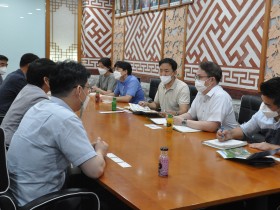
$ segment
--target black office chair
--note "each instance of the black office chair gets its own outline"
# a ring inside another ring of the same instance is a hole
[[[262,100],[260,96],[250,95],[243,95],[241,99],[240,109],[238,117],[238,122],[239,124],[243,124],[245,122],[249,121],[254,114],[258,111],[262,102]]]
[[[190,96],[190,107],[192,103],[196,96],[198,91],[197,90],[195,86],[193,85],[187,85],[189,86]]]
[[[5,116],[6,115],[1,115],[0,113],[0,126],[2,122]]]
[[[15,209],[23,210],[59,210],[63,209],[72,210],[100,210],[100,202],[98,196],[94,193],[85,189],[78,188],[68,189],[63,190],[51,193],[38,198],[28,203],[22,207],[18,207],[15,198],[8,191],[10,183],[9,180],[9,176],[7,168],[6,156],[6,152],[4,140],[4,133],[2,128],[0,128],[0,190],[0,210],[17,210]]]
[[[158,87],[161,81],[159,78],[154,78],[150,79],[150,86],[149,93],[148,97],[149,97],[148,101],[151,102],[154,100],[156,93],[158,89]]]
[[[241,99],[240,109],[238,117],[238,123],[241,124],[242,124],[250,120],[254,114],[258,111],[262,102],[262,100],[260,96],[248,95],[243,95]],[[252,136],[248,137],[247,141],[254,143],[261,142],[265,141],[265,137],[260,133],[257,133]]]

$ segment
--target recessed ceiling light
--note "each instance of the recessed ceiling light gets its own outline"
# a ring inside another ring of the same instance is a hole
[[[8,5],[4,4],[0,4],[0,7],[6,7],[4,8],[10,7]]]
[[[22,19],[25,17],[20,17]]]
[[[32,15],[32,13],[30,12],[26,14]]]
[[[42,9],[38,8],[35,10],[39,11]]]

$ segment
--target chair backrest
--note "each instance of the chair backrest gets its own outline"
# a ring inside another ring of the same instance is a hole
[[[238,117],[238,123],[241,124],[250,120],[253,115],[258,111],[262,102],[262,100],[260,96],[250,95],[243,95],[241,99],[240,109]]]
[[[7,167],[6,158],[6,152],[5,143],[4,132],[2,128],[0,128],[0,178],[0,194],[4,193],[8,190],[9,186],[9,179]]]
[[[93,192],[89,191],[85,189],[77,188],[73,188],[71,189],[67,189],[52,193],[46,195],[32,201],[27,204],[20,209],[23,210],[50,210],[48,209],[57,210],[65,209],[70,210],[100,210],[100,201],[97,195]]]
[[[190,105],[191,105],[196,96],[198,91],[197,90],[195,86],[193,85],[187,85],[189,86],[190,96]]]
[[[4,132],[2,128],[0,128],[0,209],[3,210],[13,210],[17,209],[17,207],[14,199],[12,195],[8,192],[7,191],[10,185],[8,171],[7,167],[6,154],[5,140],[4,136]]]
[[[149,97],[150,98],[153,100],[154,100],[156,93],[158,89],[159,83],[162,81],[158,78],[152,78],[150,81]]]

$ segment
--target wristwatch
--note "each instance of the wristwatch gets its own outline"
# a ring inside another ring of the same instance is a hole
[[[187,126],[187,119],[184,119],[181,124],[183,125],[181,126]]]

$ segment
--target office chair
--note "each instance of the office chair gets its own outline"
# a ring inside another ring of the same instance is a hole
[[[189,86],[190,96],[190,107],[192,103],[196,96],[198,91],[197,90],[195,86],[193,85],[187,85]]]
[[[243,95],[241,99],[240,109],[238,117],[238,122],[239,124],[243,124],[245,122],[249,121],[254,114],[258,111],[262,102],[262,100],[260,96],[248,95]]]
[[[8,191],[10,183],[9,178],[6,159],[6,152],[4,140],[4,133],[2,128],[0,128],[0,178],[0,209],[3,210],[56,210],[66,209],[69,210],[100,210],[100,202],[98,197],[96,194],[85,189],[77,188],[68,189],[62,190],[45,195],[34,200],[28,203],[22,207],[18,207],[15,199],[12,194]]]
[[[248,95],[243,95],[241,99],[240,109],[238,117],[238,123],[241,124],[242,124],[250,120],[254,114],[258,111],[262,102],[262,100],[260,96]],[[257,133],[250,137],[247,137],[249,142],[254,143],[261,142],[265,141],[265,137],[260,133]]]
[[[0,126],[2,122],[5,116],[6,115],[1,115],[0,113]]]
[[[156,93],[158,89],[158,87],[161,81],[159,78],[151,78],[150,81],[150,86],[149,93],[148,98],[149,96],[148,102],[152,102],[154,100]]]

